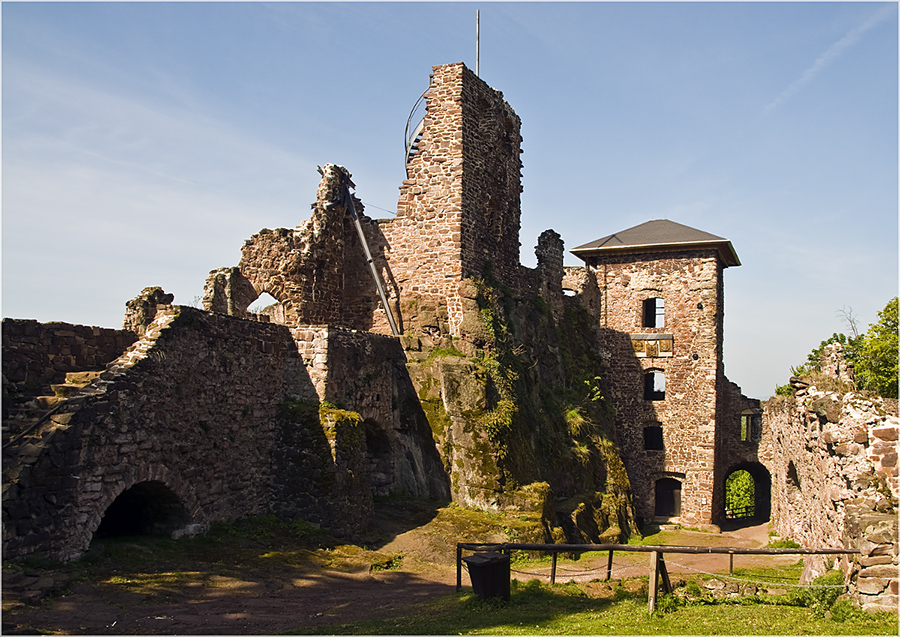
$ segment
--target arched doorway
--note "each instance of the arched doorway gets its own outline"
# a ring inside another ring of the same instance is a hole
[[[655,488],[655,504],[654,515],[658,517],[678,517],[681,513],[681,491],[682,485],[680,481],[669,477],[665,477],[656,481]]]
[[[768,471],[761,463],[745,463],[732,468],[728,473],[725,480],[724,519],[739,522],[751,522],[756,523],[768,521],[771,514],[771,477]]]
[[[167,535],[191,523],[190,516],[178,496],[161,481],[148,481],[139,483],[121,493],[107,508],[94,537],[109,537],[152,534]]]

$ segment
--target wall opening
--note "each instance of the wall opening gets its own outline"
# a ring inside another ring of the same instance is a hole
[[[276,323],[285,324],[285,313],[283,305],[276,299],[267,292],[263,292],[247,309],[249,313],[268,316],[270,321]]]
[[[649,371],[644,374],[644,400],[657,401],[665,400],[665,374],[661,371]]]
[[[758,523],[769,520],[771,512],[771,478],[766,468],[758,463],[749,463],[734,468],[730,471],[725,480],[725,519]]]
[[[752,410],[748,409],[741,412],[740,429],[740,439],[744,442],[759,442],[762,437],[762,417],[758,410]]]
[[[642,326],[650,328],[661,328],[665,326],[665,303],[663,298],[650,298],[643,301],[642,316]]]
[[[137,484],[121,493],[107,508],[94,537],[109,537],[139,535],[168,535],[190,523],[190,516],[178,496],[162,482],[150,481]]]
[[[390,495],[393,482],[393,461],[390,441],[385,431],[376,423],[369,421],[365,421],[366,450],[370,489],[374,496],[385,496]]]
[[[786,492],[788,499],[794,500],[798,500],[802,499],[801,483],[794,462],[790,461],[787,468],[786,477]]]
[[[676,479],[667,477],[657,480],[655,486],[655,516],[660,517],[678,517],[681,513],[681,482]]]
[[[650,451],[661,451],[664,449],[662,425],[658,422],[651,422],[644,425],[644,449]]]

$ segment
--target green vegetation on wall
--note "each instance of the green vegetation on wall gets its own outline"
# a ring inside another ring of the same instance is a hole
[[[631,511],[630,485],[612,435],[612,408],[604,396],[603,371],[591,318],[586,310],[573,304],[565,308],[563,318],[557,323],[551,305],[540,297],[515,298],[511,291],[487,277],[469,280],[478,307],[469,318],[469,326],[477,322],[479,348],[469,360],[443,367],[444,399],[458,402],[456,412],[463,414],[465,426],[484,433],[487,440],[468,447],[466,461],[456,460],[450,475],[464,468],[486,472],[484,484],[495,484],[502,502],[518,502],[520,494],[538,482],[549,485],[548,497],[561,501],[573,498],[572,515],[576,527],[582,522],[593,529],[585,539],[597,540],[596,536],[605,533],[605,540],[624,538],[635,529]],[[447,443],[450,420],[428,377],[418,378],[419,396],[437,441]],[[463,382],[459,378],[459,370],[471,369]],[[450,451],[444,447],[445,466]]]
[[[825,346],[835,343],[842,344],[848,361],[854,364],[855,382],[857,389],[872,391],[885,398],[898,398],[898,297],[893,297],[879,313],[879,320],[869,326],[869,330],[864,334],[858,334],[855,320],[849,311],[844,314],[853,334],[849,336],[842,333],[835,333],[811,351],[804,363],[790,369],[793,375],[802,378],[814,378],[821,369],[820,358]],[[788,385],[776,387],[776,395],[791,395],[790,387]]]

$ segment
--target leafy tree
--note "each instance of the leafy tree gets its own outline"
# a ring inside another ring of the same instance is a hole
[[[855,363],[858,353],[860,343],[863,337],[848,337],[842,333],[833,333],[831,337],[821,342],[819,346],[815,348],[808,354],[807,359],[804,363],[796,367],[791,367],[791,372],[793,376],[801,377],[815,371],[821,371],[821,365],[820,358],[823,351],[826,346],[834,343],[838,343],[842,345],[848,361]]]
[[[754,492],[755,488],[754,481],[750,473],[744,470],[734,471],[726,480],[725,487],[725,493],[726,507],[730,510],[734,511],[748,507],[753,507],[755,503],[754,496]]]
[[[856,379],[858,387],[874,391],[883,397],[898,398],[898,298],[894,297],[887,304],[883,310],[878,312],[879,322],[870,325],[868,332],[861,337],[855,362]]]

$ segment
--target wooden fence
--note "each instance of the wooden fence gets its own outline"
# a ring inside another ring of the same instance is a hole
[[[551,572],[550,577],[551,583],[555,585],[558,553],[608,552],[606,580],[610,579],[614,551],[650,553],[650,576],[648,590],[648,606],[650,612],[654,612],[661,582],[664,593],[671,593],[672,589],[664,560],[664,553],[689,554],[729,554],[729,572],[733,575],[733,555],[767,555],[856,554],[860,552],[856,549],[763,548],[650,545],[592,544],[539,544],[517,543],[457,543],[457,592],[462,588],[462,551],[467,550],[475,552],[490,551],[504,553],[508,555],[514,550],[548,552],[552,554]]]

